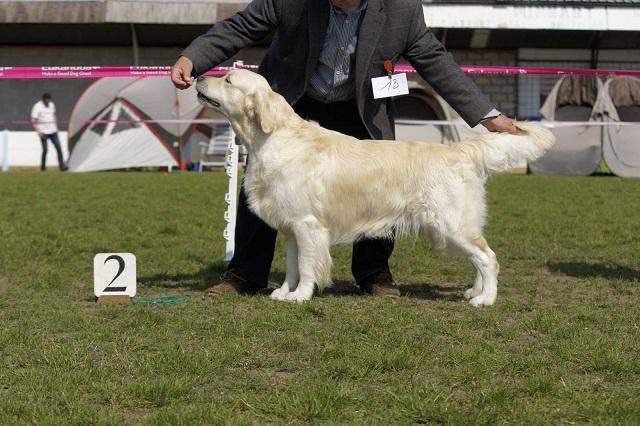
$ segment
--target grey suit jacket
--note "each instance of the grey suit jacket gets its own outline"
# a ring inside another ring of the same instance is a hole
[[[461,116],[469,125],[474,126],[494,107],[472,81],[463,73],[443,46],[425,26],[421,0],[369,0],[359,33],[355,65],[355,96],[361,118],[373,139],[394,139],[393,108],[391,98],[373,99],[370,78],[387,75],[383,65],[385,60],[395,60],[403,56],[417,71]],[[292,105],[305,93],[308,80],[318,61],[327,29],[329,14],[329,0],[254,0],[241,12],[214,25],[208,32],[197,38],[181,53],[194,63],[194,76],[202,74],[226,60],[252,42],[259,41],[274,30],[274,39],[258,70],[269,82],[274,90],[280,93]]]

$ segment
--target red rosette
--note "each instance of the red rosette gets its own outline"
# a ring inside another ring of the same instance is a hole
[[[390,60],[385,60],[384,63],[384,68],[388,73],[392,73],[394,69],[394,65],[392,61]]]

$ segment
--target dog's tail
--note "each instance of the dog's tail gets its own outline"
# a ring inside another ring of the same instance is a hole
[[[527,133],[523,135],[514,135],[507,133],[493,133],[452,145],[454,147],[469,155],[480,169],[488,174],[504,171],[518,167],[524,161],[531,161],[539,158],[551,148],[555,142],[555,136],[547,129],[538,124],[527,122],[518,122],[516,126]]]

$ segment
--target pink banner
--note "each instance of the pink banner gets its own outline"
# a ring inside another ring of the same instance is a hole
[[[79,78],[130,77],[169,76],[171,67],[167,66],[59,66],[57,67],[0,67],[0,79],[56,79]],[[640,76],[640,70],[596,69],[539,67],[496,66],[461,65],[461,69],[467,74],[499,74],[514,75],[529,74],[566,75],[633,75]],[[205,75],[223,75],[233,67],[217,67],[209,71]],[[396,72],[416,72],[410,65],[398,64],[394,67]],[[257,69],[257,65],[241,65],[237,68]]]
[[[496,74],[519,75],[523,74],[536,75],[631,75],[640,76],[640,70],[602,69],[559,68],[549,67],[531,67],[509,66],[496,66],[474,65],[460,65],[463,72],[470,74]],[[415,72],[415,69],[409,65],[400,64],[395,66],[395,71],[400,72]]]
[[[87,78],[118,77],[133,77],[170,76],[171,66],[61,66],[59,67],[0,67],[0,79],[68,79]],[[216,67],[205,74],[208,75],[223,75],[234,67]],[[257,68],[257,66],[247,65],[236,67],[239,68]]]

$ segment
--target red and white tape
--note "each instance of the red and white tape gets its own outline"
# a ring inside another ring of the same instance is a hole
[[[0,79],[67,79],[86,78],[170,76],[171,66],[41,66],[39,67],[0,67]],[[628,75],[640,76],[640,70],[634,69],[630,70],[612,69],[590,69],[568,68],[506,66],[461,65],[461,69],[468,74],[537,75]],[[234,68],[227,66],[213,68],[204,75],[221,75]],[[394,71],[412,73],[416,70],[409,65],[397,64]],[[236,64],[236,68],[258,69],[257,65],[242,65]]]
[[[597,127],[620,126],[640,126],[640,122],[625,122],[603,121],[539,121],[538,123],[544,127],[553,128],[576,127]],[[450,125],[457,126],[466,126],[466,123],[462,120],[414,120],[396,119],[394,123],[404,125],[439,125],[446,126]]]
[[[155,119],[133,120],[119,120],[98,119],[94,120],[60,120],[55,123],[58,124],[67,124],[72,122],[82,124],[93,124],[100,123],[98,124],[120,123],[125,124],[148,123],[155,123],[159,124],[163,123],[170,124],[181,124],[185,123],[198,124],[205,124],[227,122],[220,119]],[[29,120],[0,120],[0,124],[30,124],[33,122]],[[48,121],[38,121],[38,124],[49,124],[54,122]]]
[[[111,123],[134,124],[144,123],[161,124],[210,124],[224,122],[219,119],[159,119],[137,120],[102,120],[84,120],[73,121],[82,124],[107,124]],[[545,127],[552,128],[577,127],[640,126],[640,122],[591,121],[540,121],[538,123]],[[401,125],[424,125],[447,126],[468,126],[463,120],[418,120],[396,119],[395,123]],[[10,124],[31,124],[30,120],[0,120],[0,126]],[[56,124],[63,124],[71,122],[66,120],[61,120]],[[39,123],[44,125],[44,122]]]
[[[515,75],[589,75],[593,76],[604,75],[627,75],[640,76],[640,70],[604,69],[559,68],[553,67],[506,66],[465,65],[460,65],[463,72],[470,74],[492,74]],[[396,65],[395,70],[401,72],[415,72],[414,68],[408,65]]]

